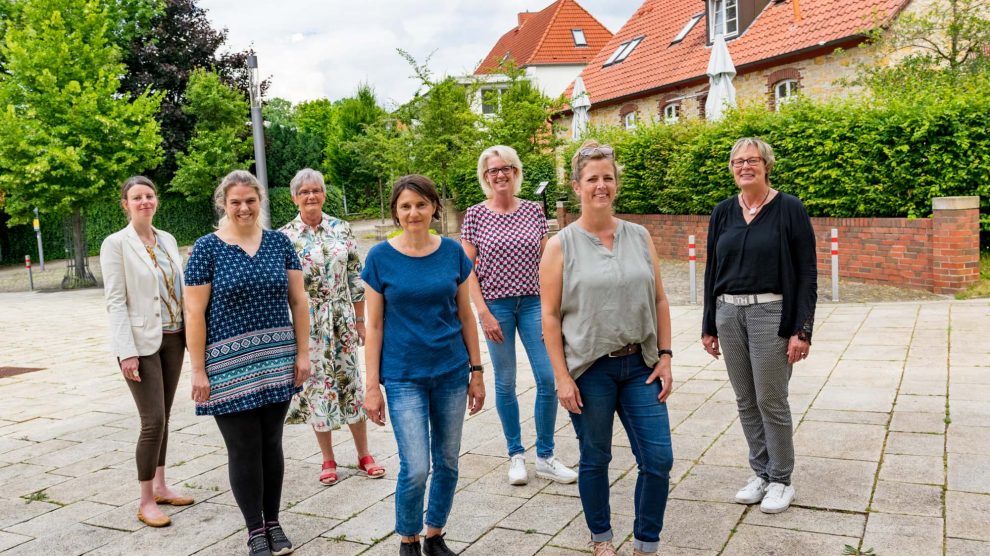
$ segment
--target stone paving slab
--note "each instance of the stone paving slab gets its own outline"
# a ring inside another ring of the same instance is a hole
[[[791,511],[772,516],[732,502],[732,495],[751,473],[724,362],[710,359],[698,344],[699,307],[683,305],[673,307],[674,391],[668,402],[675,458],[661,554],[841,554],[845,544],[880,554],[990,554],[990,344],[971,341],[990,327],[990,304],[978,300],[874,304],[820,305],[812,358],[795,366],[790,388],[797,458],[793,481],[798,493]],[[0,337],[6,338],[0,365],[44,367],[43,371],[0,380],[0,553],[6,554],[242,554],[247,539],[228,485],[226,452],[214,421],[194,416],[184,375],[171,420],[168,474],[175,488],[198,499],[190,508],[164,508],[174,519],[172,528],[150,529],[133,518],[138,506],[133,453],[140,426],[132,400],[109,355],[101,291],[91,290],[53,294],[0,294]],[[506,553],[569,556],[588,553],[588,533],[575,485],[561,485],[534,477],[533,378],[520,345],[518,384],[524,444],[529,451],[530,484],[513,488],[506,483],[507,456],[493,403],[465,422],[458,489],[448,529],[449,544],[460,553],[477,555]],[[286,475],[282,519],[300,554],[394,555],[397,539],[391,532],[398,461],[392,428],[369,426],[370,448],[389,476],[373,481],[354,474],[354,447],[347,430],[333,433],[342,482],[330,488],[318,484],[320,453],[308,426],[285,428]],[[625,433],[616,420],[610,469],[612,520],[620,555],[630,555],[636,464]],[[577,442],[566,413],[557,412],[557,456],[570,466],[578,462]],[[67,330],[58,319],[73,314],[73,326]],[[58,356],[71,349],[71,361]]]

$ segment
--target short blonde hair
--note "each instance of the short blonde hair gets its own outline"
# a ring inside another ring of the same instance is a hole
[[[218,224],[218,228],[223,226],[227,221],[227,217],[225,211],[225,206],[228,190],[235,185],[243,185],[253,188],[257,193],[262,207],[267,201],[267,195],[257,179],[251,172],[244,170],[234,170],[226,175],[215,190],[213,197],[214,201],[214,205],[220,217]],[[259,215],[258,226],[262,227],[262,219]]]
[[[766,170],[766,176],[768,181],[775,163],[775,156],[772,147],[762,139],[754,137],[745,137],[737,140],[731,150],[728,165],[731,173],[732,169],[732,161],[741,150],[750,147],[755,147],[763,160]]]
[[[489,185],[486,180],[485,175],[487,168],[487,160],[494,156],[500,157],[515,169],[514,176],[514,195],[520,192],[523,179],[523,167],[520,159],[516,151],[512,147],[501,145],[495,145],[484,150],[478,160],[477,173],[479,182],[486,197],[491,198],[493,193]]]

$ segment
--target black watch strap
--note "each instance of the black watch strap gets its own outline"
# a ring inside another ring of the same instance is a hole
[[[483,366],[479,364],[480,365],[470,365],[470,372],[483,372],[484,367]]]
[[[659,349],[658,352],[658,357],[659,357],[666,354],[672,358],[673,357],[673,353],[671,349]]]

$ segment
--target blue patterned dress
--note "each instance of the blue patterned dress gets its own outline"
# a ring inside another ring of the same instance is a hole
[[[196,404],[196,415],[219,415],[248,410],[268,404],[288,401],[298,389],[294,385],[295,336],[290,317],[288,301],[288,270],[302,270],[292,243],[281,233],[265,230],[257,253],[250,257],[240,246],[228,244],[212,233],[198,239],[190,255],[185,274],[186,286],[211,285],[210,297],[206,311],[206,372],[211,386],[210,397],[206,402]]]

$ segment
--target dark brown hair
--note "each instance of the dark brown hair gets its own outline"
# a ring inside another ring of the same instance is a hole
[[[156,196],[159,194],[156,187],[150,179],[144,176],[137,175],[129,177],[121,186],[121,200],[126,200],[129,190],[135,186],[142,185],[149,187],[154,191]]]
[[[394,224],[399,225],[397,210],[398,199],[402,192],[408,190],[422,197],[434,205],[434,211],[432,218],[436,220],[440,218],[441,205],[439,195],[433,181],[424,175],[412,174],[399,177],[392,188],[390,203],[391,214]]]

